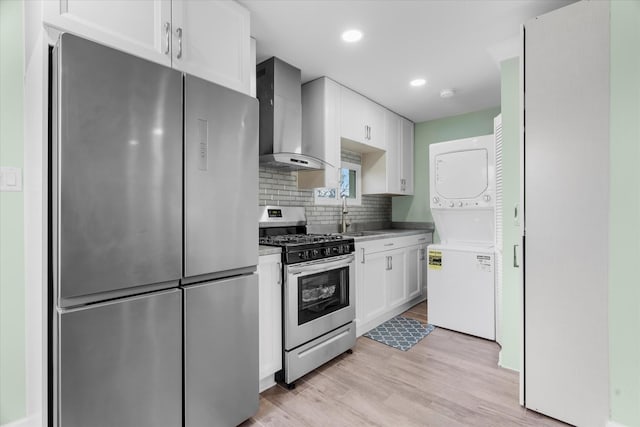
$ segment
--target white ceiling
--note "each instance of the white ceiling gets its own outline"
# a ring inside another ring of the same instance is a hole
[[[306,82],[322,76],[327,76],[414,121],[419,122],[500,106],[500,61],[519,55],[520,25],[529,19],[573,2],[569,0],[317,0],[240,0],[251,12],[251,34],[257,41],[257,62],[276,56],[302,70],[302,81]],[[340,39],[341,32],[351,28],[358,28],[365,34],[359,43],[347,44]],[[409,87],[409,81],[418,77],[427,78],[427,85],[420,88]],[[457,95],[447,100],[439,97],[440,89],[454,89]]]

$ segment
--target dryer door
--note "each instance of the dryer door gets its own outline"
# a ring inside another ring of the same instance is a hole
[[[488,187],[488,153],[485,148],[476,149],[439,154],[435,158],[435,170],[434,172],[436,193],[439,197],[449,199],[473,199],[481,195]]]

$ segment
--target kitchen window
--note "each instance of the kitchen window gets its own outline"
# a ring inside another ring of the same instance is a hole
[[[339,188],[326,187],[314,189],[314,199],[316,205],[341,205],[343,196],[347,198],[347,204],[351,206],[357,206],[361,205],[361,165],[346,162],[342,162],[340,170],[340,183]]]

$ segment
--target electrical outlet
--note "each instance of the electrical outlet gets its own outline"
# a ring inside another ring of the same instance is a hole
[[[18,192],[22,191],[22,169],[13,167],[0,167],[0,191],[5,192]]]

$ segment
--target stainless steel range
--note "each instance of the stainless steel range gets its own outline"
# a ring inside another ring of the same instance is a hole
[[[355,344],[355,315],[354,240],[338,235],[306,234],[306,220],[304,207],[261,206],[259,243],[283,248],[283,370],[275,376],[291,389],[297,379],[340,354],[349,351]]]

